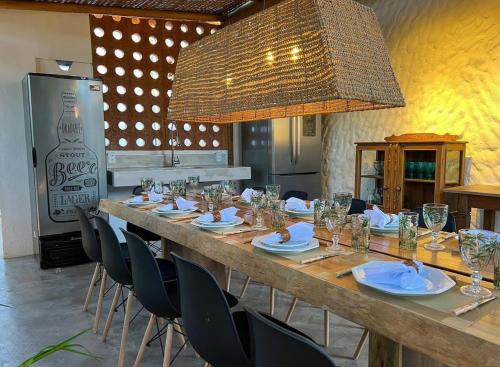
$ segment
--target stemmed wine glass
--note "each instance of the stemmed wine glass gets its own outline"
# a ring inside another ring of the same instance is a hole
[[[223,187],[226,192],[230,197],[230,202],[232,199],[236,192],[236,181],[228,180],[226,180],[222,182]]]
[[[500,234],[486,230],[472,229],[461,229],[459,232],[459,243],[461,256],[463,260],[472,271],[472,284],[460,287],[461,291],[464,295],[475,297],[487,297],[491,295],[491,291],[485,288],[480,285],[481,279],[481,271],[487,266],[489,262],[495,255],[496,249],[500,242]]]
[[[280,189],[280,185],[272,184],[268,184],[270,185],[266,185],[266,194],[270,200],[277,200],[279,199]]]
[[[263,191],[259,190],[253,190],[250,203],[255,220],[255,222],[252,228],[257,229],[264,229],[265,227],[263,223],[262,216],[262,212],[266,205],[267,201]]]
[[[199,182],[199,176],[188,176],[187,179],[187,183],[191,189],[191,191],[194,195],[195,194],[197,193],[197,189]]]
[[[141,178],[141,187],[143,192],[146,193],[150,192],[153,186],[154,180],[153,178],[146,177],[142,177],[144,178]]]
[[[424,221],[427,227],[431,230],[432,234],[432,242],[429,244],[425,244],[424,248],[434,251],[439,251],[445,249],[445,246],[437,243],[438,239],[439,233],[443,228],[446,224],[448,216],[448,205],[444,204],[432,203],[427,203],[423,205],[423,213]]]
[[[339,243],[339,239],[342,229],[343,225],[342,221],[335,210],[331,209],[325,209],[329,211],[324,214],[324,221],[327,229],[332,236],[332,246],[328,247],[328,251],[340,253],[344,251],[343,250]]]

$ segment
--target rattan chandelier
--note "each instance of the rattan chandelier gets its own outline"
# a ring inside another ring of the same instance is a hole
[[[284,0],[276,5],[230,25],[180,51],[168,116],[169,120],[228,123],[313,114],[369,110],[404,106],[405,102],[391,67],[387,50],[375,14],[371,9],[352,0]]]

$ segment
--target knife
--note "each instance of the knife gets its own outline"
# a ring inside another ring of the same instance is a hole
[[[352,273],[352,268],[350,268],[340,271],[336,272],[336,278],[339,278],[345,275],[347,275],[351,273]]]
[[[471,303],[457,308],[454,311],[455,316],[458,316],[475,309],[484,304],[494,300],[498,297],[494,295],[493,296],[487,297]]]
[[[335,254],[331,253],[333,254],[325,254],[315,257],[307,259],[302,260],[301,259],[300,264],[307,264],[325,259],[336,256],[339,254]]]

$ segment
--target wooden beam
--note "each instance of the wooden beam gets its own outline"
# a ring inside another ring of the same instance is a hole
[[[138,17],[164,19],[194,21],[205,22],[217,25],[221,23],[221,18],[215,15],[189,12],[184,12],[168,11],[149,9],[142,9],[115,7],[88,5],[84,5],[64,3],[51,3],[30,1],[0,0],[0,9],[27,10],[72,13],[95,14],[115,15],[133,17]]]
[[[264,8],[268,8],[278,3],[283,0],[254,0],[252,5],[247,6],[243,6],[232,13],[230,17],[225,20],[225,24],[235,23],[240,20],[248,17],[258,12],[263,10]]]

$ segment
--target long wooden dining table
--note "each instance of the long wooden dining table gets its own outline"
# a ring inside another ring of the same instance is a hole
[[[250,276],[254,279],[365,327],[370,331],[369,346],[369,367],[412,366],[500,366],[500,298],[459,316],[455,316],[453,310],[474,301],[460,293],[459,286],[470,281],[468,277],[469,271],[456,252],[457,242],[454,238],[445,242],[447,250],[438,253],[424,250],[422,245],[427,239],[420,240],[417,251],[412,254],[399,250],[396,237],[371,236],[369,254],[360,254],[349,251],[347,255],[341,255],[305,264],[288,257],[268,253],[254,247],[251,242],[254,237],[266,232],[245,231],[229,234],[206,231],[191,224],[192,218],[176,219],[160,216],[147,208],[130,207],[118,201],[100,200],[100,210],[127,221],[157,234],[163,238],[168,251],[174,251],[206,266],[216,277],[223,288],[226,283],[229,268],[235,269]],[[337,278],[336,273],[371,260],[395,260],[409,256],[444,271],[458,283],[455,287],[439,295],[416,297],[403,297],[386,294],[357,283],[351,274]],[[323,245],[329,240],[329,234],[325,229],[316,230],[316,236]],[[239,215],[249,218],[251,211],[241,206]],[[341,236],[341,244],[349,248],[348,233]],[[487,270],[485,278],[490,280],[493,274]],[[491,282],[484,282],[487,287],[492,288]],[[499,290],[493,293],[500,296]]]

